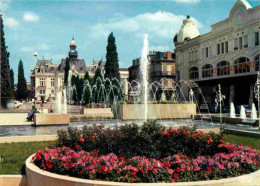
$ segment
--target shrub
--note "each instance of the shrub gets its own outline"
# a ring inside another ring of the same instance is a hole
[[[126,158],[131,158],[135,156],[145,156],[148,158],[162,158],[176,154],[181,153],[191,157],[195,157],[205,155],[213,155],[220,152],[226,152],[226,148],[219,148],[218,145],[224,143],[223,138],[221,134],[199,132],[186,127],[182,127],[178,129],[169,129],[167,130],[161,125],[152,120],[144,123],[141,127],[135,124],[127,125],[112,129],[94,125],[91,127],[83,127],[82,129],[70,128],[66,131],[62,130],[58,131],[58,143],[60,147],[65,146],[77,151],[83,150],[88,152],[95,151],[99,152],[101,154],[106,154],[113,153],[119,156],[122,156]]]

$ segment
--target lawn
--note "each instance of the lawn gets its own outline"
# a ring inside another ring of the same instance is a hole
[[[28,142],[26,143],[16,143],[4,144],[0,144],[0,154],[4,159],[2,164],[0,161],[0,174],[25,174],[25,170],[24,163],[27,158],[32,154],[36,152],[37,150],[42,149],[47,146],[49,146],[55,144],[55,142]],[[244,146],[249,146],[255,148],[260,149],[260,139],[249,137],[240,136],[234,135],[225,135],[227,138],[226,142],[233,143],[240,143]]]
[[[4,158],[2,164],[0,161],[0,174],[25,174],[25,169],[24,165],[25,161],[27,158],[38,150],[50,145],[54,144],[56,142],[25,142],[21,143],[18,143],[0,144],[0,156]]]

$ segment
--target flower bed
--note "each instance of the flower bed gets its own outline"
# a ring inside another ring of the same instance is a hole
[[[136,126],[125,126],[119,129],[113,130],[109,129],[103,130],[94,127],[89,129],[85,128],[81,130],[70,129],[66,132],[59,133],[59,139],[60,145],[72,143],[71,147],[60,147],[51,149],[47,148],[39,151],[32,158],[36,166],[48,171],[59,174],[88,179],[121,182],[141,182],[145,183],[158,182],[178,182],[221,179],[222,178],[233,177],[254,172],[260,168],[260,153],[249,147],[245,147],[240,144],[225,144],[224,140],[221,135],[217,135],[212,133],[207,134],[186,128],[164,130],[161,126],[154,123],[147,123],[136,131],[126,130],[131,129]],[[116,146],[117,144],[121,148],[121,144],[124,139],[126,148],[133,146],[131,150],[138,148],[143,150],[138,152],[142,156],[136,156],[136,151],[120,151]],[[136,139],[156,140],[144,146],[138,146],[140,143],[134,144],[134,138],[144,136]],[[101,142],[110,144],[110,148],[104,144],[104,148],[100,147]],[[130,132],[134,132],[132,136],[124,136]],[[145,129],[148,135],[145,135],[141,132]],[[115,131],[120,133],[115,136]],[[115,149],[114,153],[108,152]],[[99,131],[102,133],[92,133]],[[192,151],[196,152],[192,156]],[[175,153],[177,151],[183,153]],[[180,151],[181,147],[184,150]],[[148,156],[143,155],[148,153]]]

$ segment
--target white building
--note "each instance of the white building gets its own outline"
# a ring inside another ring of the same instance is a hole
[[[56,92],[63,89],[64,83],[64,71],[66,63],[66,60],[69,60],[70,65],[70,69],[71,75],[75,75],[84,78],[86,72],[89,72],[90,77],[93,77],[100,63],[95,61],[90,65],[86,65],[84,59],[78,58],[77,45],[73,38],[70,44],[70,50],[67,58],[62,59],[60,64],[52,64],[52,60],[48,60],[42,59],[37,61],[35,68],[31,72],[31,89],[34,97],[38,100],[46,100],[51,101],[49,100],[55,99]],[[101,69],[103,75],[105,73],[104,68],[104,62],[101,62]]]
[[[232,100],[236,105],[247,104],[251,104],[254,100],[254,91],[253,91],[256,80],[256,75],[259,69],[259,62],[260,48],[259,43],[260,21],[260,6],[254,7],[254,8],[245,0],[237,0],[230,12],[229,17],[222,21],[215,24],[211,25],[211,31],[201,36],[193,20],[189,16],[184,21],[179,33],[175,36],[174,40],[176,56],[176,61],[178,72],[178,76],[180,80],[190,81],[191,80],[197,83],[200,87],[206,99],[206,103],[213,103],[216,93],[216,88],[219,83],[222,87],[222,92],[226,97],[225,104],[228,105]],[[183,82],[182,85],[188,98],[189,87],[188,89]],[[199,89],[196,94],[201,104],[203,101],[202,96],[198,96]],[[189,83],[192,87],[195,84]]]

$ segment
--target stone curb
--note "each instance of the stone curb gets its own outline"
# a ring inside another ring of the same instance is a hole
[[[218,180],[206,181],[191,182],[169,183],[129,183],[113,182],[101,181],[89,180],[60,175],[48,172],[41,169],[32,163],[32,159],[33,155],[31,155],[26,161],[27,186],[43,186],[47,185],[50,186],[131,186],[135,185],[142,186],[180,186],[224,186],[222,185],[229,186],[235,186],[256,185],[260,184],[260,170],[250,174],[244,175],[237,177]]]

